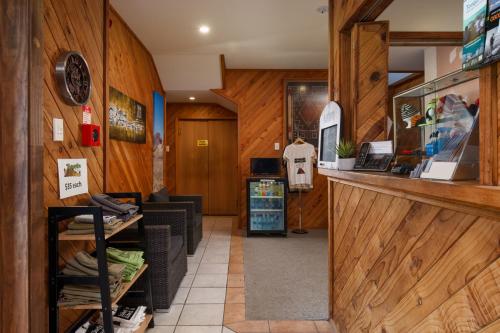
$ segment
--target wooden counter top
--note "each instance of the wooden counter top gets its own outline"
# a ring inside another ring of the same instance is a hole
[[[456,205],[467,205],[468,207],[479,208],[488,211],[486,215],[490,215],[500,216],[500,186],[485,186],[481,185],[476,181],[437,181],[422,179],[411,179],[406,176],[395,175],[390,173],[368,172],[343,171],[323,169],[318,169],[320,175],[324,175],[330,178],[334,181],[354,185],[359,185],[381,192],[387,190],[399,192],[399,196],[411,196],[420,197],[421,201],[440,201]]]

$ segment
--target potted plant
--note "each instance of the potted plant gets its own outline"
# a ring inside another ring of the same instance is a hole
[[[346,140],[341,139],[339,143],[336,147],[336,151],[339,159],[338,162],[338,169],[346,171],[353,170],[355,163],[355,155],[356,145],[352,141]]]

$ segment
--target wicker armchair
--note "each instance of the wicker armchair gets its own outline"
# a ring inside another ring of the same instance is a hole
[[[186,212],[183,210],[152,209],[146,205],[143,208],[146,243],[146,250],[150,265],[151,284],[153,292],[153,305],[155,309],[167,309],[169,308],[182,281],[187,271],[187,252],[186,221]]]
[[[144,203],[144,207],[149,207],[151,208],[156,207],[160,209],[179,210],[185,210],[187,214],[187,251],[188,255],[193,255],[195,252],[197,247],[203,236],[202,217],[202,196],[196,195],[169,195],[165,188],[155,194],[154,193],[150,196],[150,200]]]

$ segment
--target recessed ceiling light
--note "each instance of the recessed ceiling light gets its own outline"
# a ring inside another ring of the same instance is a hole
[[[210,27],[206,25],[203,25],[199,27],[199,32],[203,34],[208,34],[210,31]]]
[[[189,99],[189,100],[194,101],[196,98],[194,96],[190,96]]]

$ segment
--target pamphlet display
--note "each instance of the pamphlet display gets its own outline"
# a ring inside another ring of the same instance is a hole
[[[474,68],[483,62],[484,55],[485,35],[485,26],[487,11],[487,0],[465,0],[464,3],[463,25],[464,33],[463,60],[463,69],[469,69]]]

